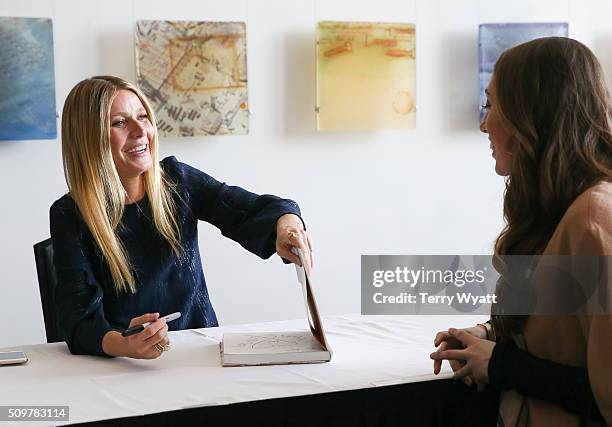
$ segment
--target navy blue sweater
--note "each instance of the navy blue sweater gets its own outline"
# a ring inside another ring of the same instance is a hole
[[[295,202],[270,195],[257,195],[235,186],[229,186],[190,166],[168,157],[160,163],[169,178],[176,183],[179,197],[175,194],[182,249],[181,257],[177,257],[154,226],[148,198],[126,206],[117,232],[132,265],[137,289],[135,294],[124,292],[119,294],[115,291],[109,268],[92,236],[84,222],[74,201],[68,193],[50,207],[50,226],[58,284],[55,293],[56,307],[61,330],[72,353],[105,355],[102,349],[102,339],[109,330],[126,328],[132,318],[151,312],[158,312],[163,315],[178,311],[182,313],[181,318],[168,324],[170,330],[219,326],[208,294],[199,253],[197,228],[198,220],[206,221],[219,228],[223,235],[239,243],[246,249],[264,259],[275,253],[276,222],[279,217],[288,213],[300,215],[299,207]]]

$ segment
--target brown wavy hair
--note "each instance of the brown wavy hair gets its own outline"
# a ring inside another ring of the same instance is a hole
[[[502,119],[511,131],[512,160],[505,187],[504,206],[505,227],[495,242],[494,264],[502,276],[498,289],[501,300],[507,285],[503,280],[503,255],[538,255],[542,253],[565,212],[578,196],[599,181],[612,179],[612,121],[611,100],[600,63],[595,56],[585,45],[568,38],[550,37],[535,40],[519,45],[504,52],[496,63],[493,75],[497,106]],[[492,319],[495,330],[502,339],[520,331],[526,322],[526,316],[507,316],[493,315]]]

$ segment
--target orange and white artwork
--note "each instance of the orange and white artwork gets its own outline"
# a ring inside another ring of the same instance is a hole
[[[378,23],[325,21],[318,23],[317,34],[317,127],[319,131],[366,131],[390,129],[413,129],[416,123],[416,84],[415,25],[406,23]]]

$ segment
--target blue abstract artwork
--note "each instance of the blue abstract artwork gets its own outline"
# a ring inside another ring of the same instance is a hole
[[[55,139],[57,134],[52,21],[46,18],[26,18],[0,17],[0,140]]]
[[[564,37],[568,36],[568,23],[487,23],[479,25],[479,67],[480,89],[480,106],[485,105],[486,101],[485,89],[487,88],[493,72],[495,63],[499,57],[505,50],[528,41],[540,38],[553,36]],[[481,109],[480,117],[481,121],[483,117],[483,112]]]

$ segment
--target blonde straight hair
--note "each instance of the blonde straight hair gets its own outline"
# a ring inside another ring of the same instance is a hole
[[[112,157],[110,141],[110,114],[112,102],[119,90],[129,90],[138,96],[154,129],[153,139],[148,142],[152,160],[151,168],[143,173],[145,192],[150,204],[154,223],[159,233],[168,241],[176,255],[180,255],[180,235],[172,193],[177,192],[173,184],[166,177],[159,164],[158,155],[158,137],[155,119],[152,109],[142,92],[132,84],[120,78],[111,76],[98,76],[81,81],[71,90],[64,105],[62,120],[62,150],[64,171],[69,191],[78,208],[83,219],[108,265],[116,292],[136,292],[136,285],[128,255],[116,232],[122,218],[127,194],[121,182]]]

